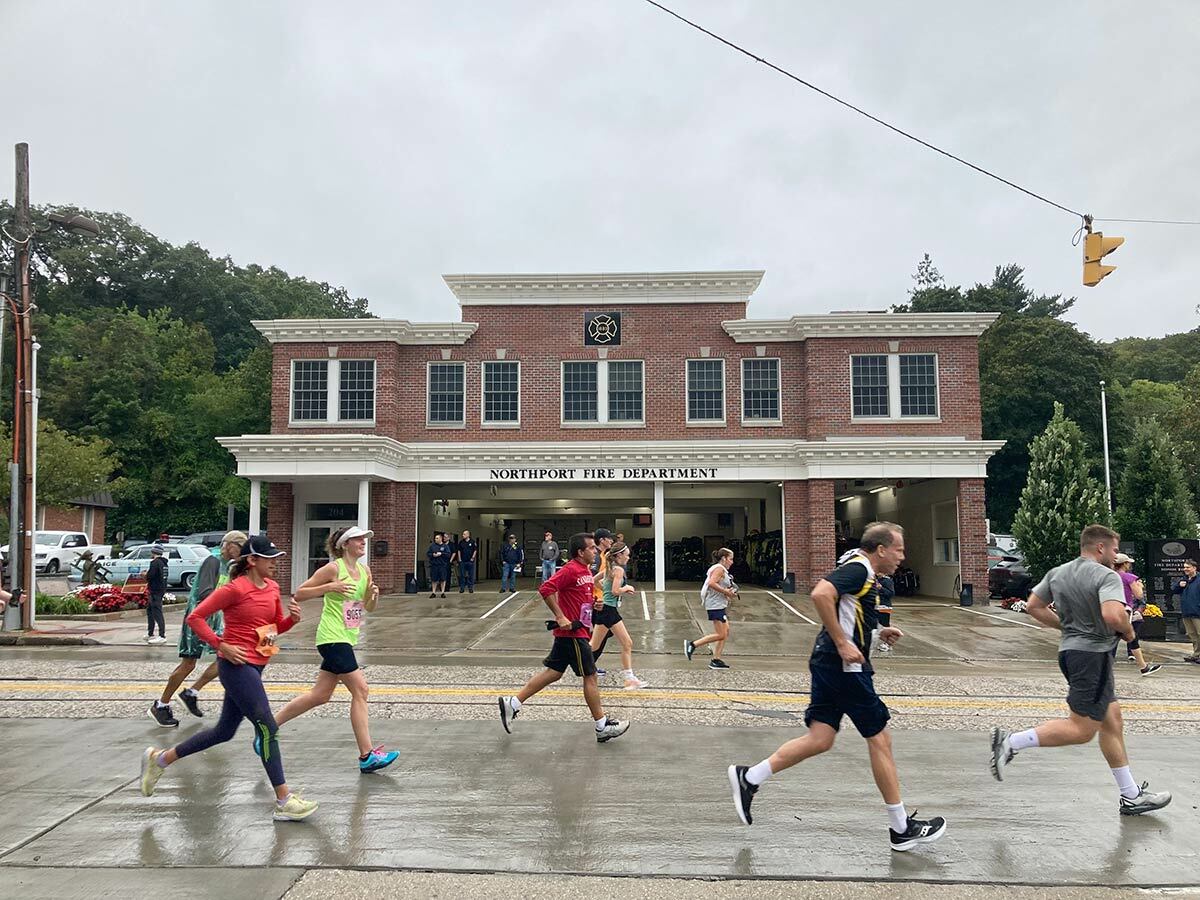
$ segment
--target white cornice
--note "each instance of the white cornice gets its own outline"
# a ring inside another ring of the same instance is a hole
[[[736,271],[647,273],[546,274],[467,274],[442,276],[462,306],[491,305],[574,305],[601,302],[617,305],[646,304],[746,302],[759,285],[764,274],[761,270]]]
[[[980,336],[1000,315],[995,313],[936,313],[851,312],[798,316],[783,320],[755,320],[747,319],[724,321],[721,326],[738,343],[801,341],[811,338],[854,337],[879,337]]]
[[[219,442],[236,456],[241,476],[283,481],[306,477],[367,478],[403,481],[468,481],[481,479],[480,470],[517,467],[715,467],[725,471],[727,480],[767,480],[792,478],[895,477],[986,477],[986,460],[1003,446],[1003,441],[896,438],[808,441],[795,440],[572,442],[401,442],[379,435],[328,434],[308,435],[276,434],[218,438]]]
[[[271,343],[322,343],[391,342],[399,344],[443,345],[464,345],[479,327],[476,323],[457,322],[443,323],[416,323],[405,320],[385,319],[282,319],[278,320],[253,320],[252,325]]]

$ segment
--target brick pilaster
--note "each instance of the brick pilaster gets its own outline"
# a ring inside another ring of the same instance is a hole
[[[277,568],[276,579],[284,596],[291,592],[291,560],[294,550],[292,545],[294,514],[294,499],[292,485],[288,483],[273,483],[267,483],[267,531],[269,537],[276,546],[288,554],[285,561]]]
[[[984,479],[960,479],[958,483],[958,504],[959,548],[961,583],[972,584],[976,602],[986,605],[988,600],[987,544]]]
[[[371,484],[370,527],[375,533],[373,541],[387,540],[389,546],[387,557],[371,556],[371,566],[373,575],[383,594],[402,593],[404,589],[404,575],[415,571],[414,566],[416,547],[416,507],[417,485],[413,483],[387,482],[376,482]]]

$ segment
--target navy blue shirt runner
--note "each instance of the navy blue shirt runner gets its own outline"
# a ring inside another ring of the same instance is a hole
[[[837,613],[844,634],[862,653],[864,660],[861,671],[868,673],[873,672],[869,657],[872,633],[878,626],[876,607],[879,595],[879,585],[865,557],[855,556],[836,568],[824,578],[838,590]],[[842,669],[843,663],[833,639],[823,626],[815,641],[810,662],[823,667]]]

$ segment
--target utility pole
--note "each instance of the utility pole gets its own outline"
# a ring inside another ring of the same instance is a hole
[[[35,536],[33,504],[32,462],[29,458],[32,399],[30,388],[31,344],[30,314],[31,310],[30,260],[33,231],[30,205],[28,144],[19,142],[16,146],[16,173],[14,201],[14,220],[16,244],[17,308],[14,315],[14,334],[16,365],[13,441],[21,495],[18,505],[20,527],[18,538],[19,548],[10,547],[10,559],[19,560],[20,583],[25,592],[21,612],[22,629],[31,629],[34,615],[33,577]]]
[[[1111,514],[1113,507],[1110,471],[1108,429],[1106,395],[1106,380],[1099,380],[1102,410],[1102,428],[1105,476],[1106,503]]]

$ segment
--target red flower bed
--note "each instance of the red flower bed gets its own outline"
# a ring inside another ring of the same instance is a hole
[[[120,611],[130,606],[137,608],[145,608],[148,604],[148,597],[147,593],[129,594],[123,593],[119,586],[107,584],[83,586],[76,591],[75,595],[88,602],[91,610],[97,613],[103,613]]]

